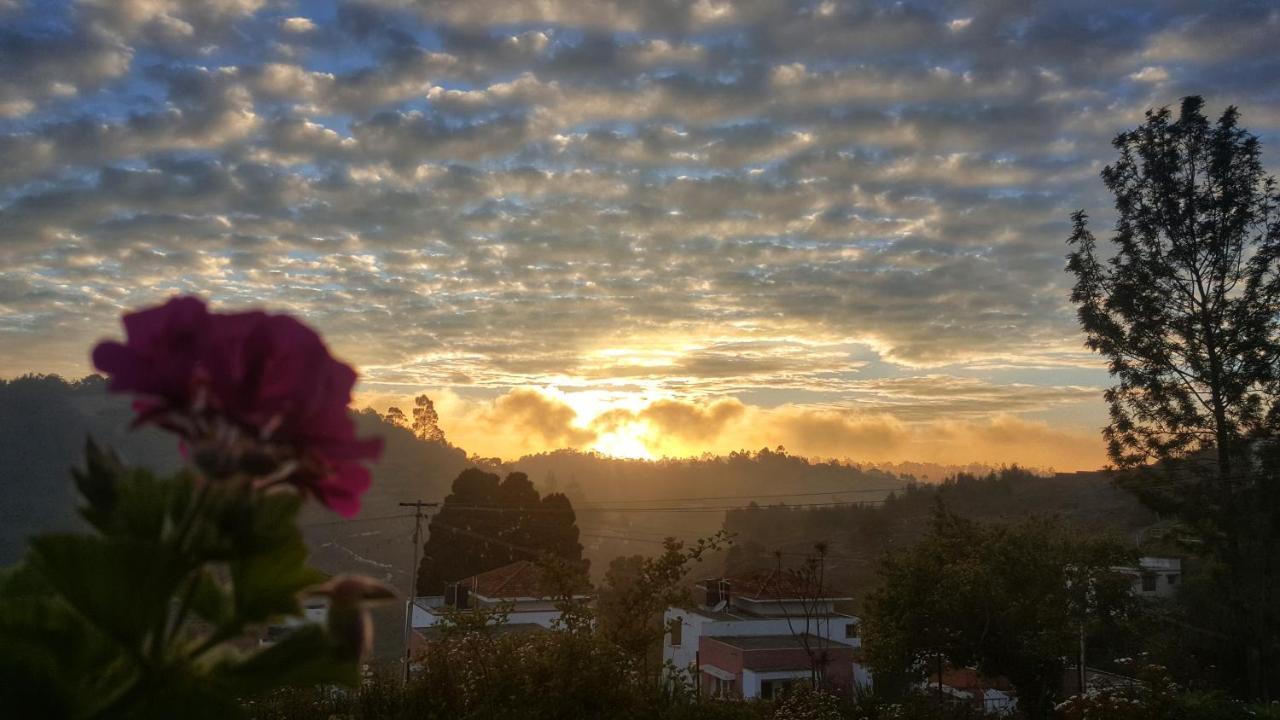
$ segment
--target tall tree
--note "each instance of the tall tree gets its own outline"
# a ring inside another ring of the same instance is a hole
[[[1229,476],[1237,443],[1260,430],[1274,430],[1278,419],[1270,396],[1280,351],[1276,335],[1276,314],[1280,283],[1275,264],[1280,250],[1280,220],[1275,180],[1264,173],[1258,139],[1238,126],[1238,111],[1230,106],[1213,125],[1202,113],[1203,100],[1188,96],[1176,121],[1167,108],[1148,112],[1145,124],[1114,139],[1120,158],[1102,171],[1103,182],[1114,193],[1117,215],[1114,258],[1102,263],[1084,211],[1076,212],[1067,269],[1078,278],[1072,294],[1089,347],[1106,357],[1119,383],[1106,393],[1113,418],[1105,433],[1111,458],[1121,467],[1132,467],[1213,449],[1219,476]]]
[[[412,411],[413,420],[411,429],[415,435],[421,439],[441,443],[447,443],[443,431],[439,426],[439,417],[430,398],[423,393],[415,398],[415,405]]]
[[[1076,212],[1067,269],[1077,277],[1072,296],[1089,347],[1106,358],[1117,384],[1106,391],[1112,421],[1103,432],[1112,461],[1127,473],[1126,482],[1147,504],[1178,517],[1223,568],[1222,596],[1237,624],[1231,632],[1247,656],[1250,693],[1261,693],[1263,669],[1277,653],[1275,629],[1250,606],[1274,602],[1278,568],[1270,561],[1258,564],[1256,554],[1273,557],[1278,529],[1276,465],[1265,450],[1280,428],[1277,321],[1280,309],[1280,200],[1274,178],[1264,173],[1259,140],[1238,125],[1238,110],[1229,106],[1214,123],[1204,116],[1202,98],[1187,97],[1176,120],[1167,108],[1147,113],[1145,124],[1114,139],[1119,158],[1101,176],[1116,200],[1115,255],[1103,262],[1083,211]]]
[[[542,554],[585,565],[574,510],[566,497],[557,493],[541,496],[524,473],[514,472],[500,480],[498,475],[470,467],[453,481],[451,492],[429,524],[429,534],[417,575],[417,591],[423,594],[442,594],[446,584],[520,560],[532,560]]]

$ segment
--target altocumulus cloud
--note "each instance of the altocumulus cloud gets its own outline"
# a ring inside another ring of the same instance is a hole
[[[200,292],[226,308],[266,304],[303,315],[364,369],[365,396],[404,398],[424,389],[454,401],[452,437],[475,437],[476,451],[504,453],[565,445],[589,448],[628,427],[653,454],[774,445],[832,457],[887,456],[1030,461],[1067,467],[1098,462],[1101,371],[1079,346],[1061,262],[1068,212],[1109,205],[1097,177],[1114,133],[1139,121],[1143,111],[1200,92],[1216,107],[1234,102],[1273,149],[1279,131],[1280,11],[1262,2],[1049,2],[1037,4],[668,0],[637,2],[364,0],[339,3],[169,0],[0,2],[0,371],[86,372],[85,350],[125,309],[179,292]],[[488,449],[483,438],[518,436],[518,445]]]

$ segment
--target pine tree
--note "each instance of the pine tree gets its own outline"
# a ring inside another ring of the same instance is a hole
[[[1280,425],[1277,322],[1280,318],[1280,200],[1274,178],[1264,173],[1259,140],[1238,125],[1239,113],[1229,106],[1214,124],[1204,116],[1202,98],[1187,97],[1176,121],[1167,108],[1147,113],[1145,124],[1114,139],[1119,158],[1101,176],[1116,200],[1115,254],[1104,261],[1083,211],[1075,213],[1067,268],[1077,277],[1072,296],[1089,347],[1107,359],[1116,384],[1105,392],[1111,419],[1103,434],[1113,463],[1126,472],[1122,480],[1149,505],[1182,521],[1182,526],[1223,570],[1219,585],[1224,630],[1244,656],[1238,666],[1252,696],[1263,695],[1266,683],[1277,689],[1278,619],[1270,589],[1280,577],[1275,558],[1280,515],[1273,445]]]

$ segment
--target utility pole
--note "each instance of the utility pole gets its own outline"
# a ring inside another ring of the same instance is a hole
[[[415,526],[412,540],[413,550],[413,559],[409,573],[409,586],[405,606],[403,671],[402,678],[403,685],[407,686],[410,673],[412,621],[412,615],[416,593],[416,582],[418,570],[418,551],[421,545],[421,522],[423,518],[423,509],[439,507],[439,503],[429,503],[419,500],[412,502],[400,502],[398,506],[415,508]]]
[[[1087,690],[1087,676],[1085,650],[1085,625],[1082,619],[1079,625],[1078,671],[1078,692],[1079,696],[1083,697]]]

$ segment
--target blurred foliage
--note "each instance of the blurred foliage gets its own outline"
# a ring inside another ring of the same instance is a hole
[[[325,578],[306,564],[306,549],[295,521],[302,500],[296,493],[263,491],[246,482],[205,482],[184,470],[168,478],[123,465],[114,455],[89,444],[86,467],[74,474],[85,503],[80,511],[91,533],[50,533],[32,539],[26,561],[0,574],[0,706],[14,718],[230,718],[243,714],[237,700],[285,685],[352,684],[358,679],[352,650],[320,626],[303,624],[266,649],[240,649],[257,645],[249,630],[301,614],[299,595]]]

